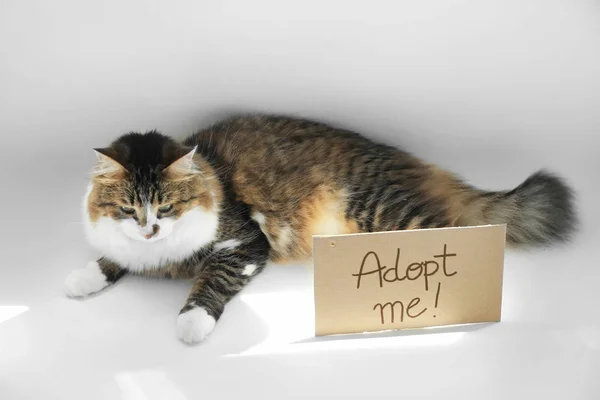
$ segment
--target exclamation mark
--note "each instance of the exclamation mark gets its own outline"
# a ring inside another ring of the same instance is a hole
[[[435,304],[435,308],[439,307],[438,306],[439,297],[441,286],[441,282],[438,282],[438,285],[436,293]],[[436,317],[436,315],[433,315],[433,317]]]

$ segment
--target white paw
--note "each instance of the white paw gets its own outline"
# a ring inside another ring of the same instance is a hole
[[[216,323],[216,319],[209,315],[203,307],[197,307],[179,315],[177,319],[177,335],[179,339],[189,344],[196,343],[204,340],[211,332],[214,328]]]
[[[64,290],[67,296],[72,297],[77,297],[86,296],[102,289],[108,285],[105,275],[101,271],[97,261],[88,262],[87,268],[72,271],[68,276],[64,284]]]

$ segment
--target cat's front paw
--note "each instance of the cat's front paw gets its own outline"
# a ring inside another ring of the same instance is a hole
[[[201,307],[195,307],[180,314],[177,319],[177,335],[179,339],[188,344],[197,343],[202,341],[211,333],[215,326],[216,322],[215,318],[209,315],[205,308]]]
[[[99,265],[96,261],[93,261],[88,263],[87,267],[83,269],[78,269],[71,272],[68,276],[64,284],[64,290],[66,295],[70,297],[82,297],[97,292],[106,287],[109,283],[106,278],[106,277],[102,272]]]

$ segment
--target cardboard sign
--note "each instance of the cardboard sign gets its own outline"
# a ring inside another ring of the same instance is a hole
[[[494,225],[489,226],[431,229],[348,235],[315,236],[313,240],[314,252],[315,325],[316,335],[323,335],[424,327],[455,324],[499,321],[501,316],[502,286],[506,225]]]

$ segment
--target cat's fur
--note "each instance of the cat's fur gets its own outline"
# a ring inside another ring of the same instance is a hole
[[[311,121],[272,116],[242,116],[226,120],[188,138],[181,144],[156,132],[126,134],[104,149],[97,149],[98,162],[84,201],[84,219],[88,241],[104,255],[85,269],[74,272],[67,280],[67,293],[72,296],[86,295],[116,281],[127,272],[161,277],[194,279],[193,289],[178,319],[177,334],[186,342],[200,341],[210,333],[228,301],[271,261],[280,262],[309,259],[311,255],[312,235],[349,233],[506,223],[508,244],[544,244],[566,239],[573,230],[575,222],[571,191],[558,177],[546,172],[538,172],[511,191],[491,192],[475,189],[453,175],[398,149],[373,142],[358,134]]]

